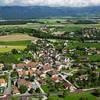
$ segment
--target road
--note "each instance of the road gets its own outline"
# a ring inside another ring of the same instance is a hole
[[[8,72],[8,86],[4,93],[6,95],[11,95],[11,73],[13,71]]]
[[[98,87],[94,88],[84,89],[81,90],[85,92],[86,91],[91,91],[96,89],[100,89],[100,87]]]
[[[72,83],[67,80],[66,79],[62,74],[59,74],[63,79],[65,81],[71,85],[74,89],[75,91],[77,89]]]
[[[41,89],[40,83],[36,80],[33,81],[36,83],[40,90],[42,94],[46,94],[42,88]],[[47,100],[47,96],[44,95],[42,100]]]

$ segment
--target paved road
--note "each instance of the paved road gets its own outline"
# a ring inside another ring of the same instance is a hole
[[[100,87],[98,87],[94,88],[84,89],[81,90],[83,91],[86,92],[84,91],[89,91],[97,89],[100,89]]]
[[[4,95],[11,95],[11,72],[12,71],[8,72],[8,86],[4,93]]]
[[[71,85],[71,87],[72,85],[75,90],[77,89],[72,83],[67,80],[66,79],[62,74],[59,74],[63,79],[65,81]]]
[[[36,80],[34,80],[37,85],[42,93],[42,94],[46,94],[42,88],[41,89],[40,83]],[[47,100],[47,96],[44,95],[42,100]]]

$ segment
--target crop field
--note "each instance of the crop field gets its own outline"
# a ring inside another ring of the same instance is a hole
[[[0,41],[0,53],[12,51],[10,50],[14,49],[21,50],[25,49],[27,45],[32,41],[28,40],[25,40],[23,41]]]
[[[3,46],[26,46],[32,41],[28,40],[24,40],[22,41],[0,41],[0,45]]]
[[[1,54],[3,52],[8,52],[12,50],[13,49],[22,50],[26,48],[26,46],[1,46],[0,44],[0,50]]]
[[[37,23],[26,23],[28,24],[24,24],[20,25],[22,24],[18,25],[0,25],[0,29],[4,28],[2,29],[6,28],[8,29],[11,28],[9,29],[14,28],[21,28],[19,27],[24,28],[38,28],[43,24]]]
[[[32,41],[30,40],[36,40],[36,38],[26,35],[20,34],[16,34],[14,35],[0,36],[0,53],[7,52],[11,51],[12,49],[23,50],[25,49],[27,45]]]
[[[3,41],[17,41],[30,40],[35,40],[36,38],[30,36],[25,34],[15,34],[13,35],[1,36],[0,37],[0,42]]]

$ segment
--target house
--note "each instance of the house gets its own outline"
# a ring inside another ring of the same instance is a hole
[[[12,89],[12,94],[16,94],[16,95],[20,94],[20,92],[16,86],[13,86]]]
[[[7,81],[6,83],[5,79],[0,79],[0,87],[6,87],[7,85]]]
[[[25,58],[23,62],[27,64],[31,62],[31,60],[26,59]]]
[[[35,68],[38,63],[39,62],[30,62],[25,65],[31,68]]]
[[[22,70],[18,70],[17,72],[20,78],[21,76],[22,78],[23,72],[23,70],[21,69]]]
[[[19,77],[29,75],[33,75],[33,73],[35,73],[37,68],[36,65],[37,67],[37,62],[28,62],[30,63],[25,64],[27,63],[21,63],[14,65],[13,65],[15,69],[16,67],[16,69],[18,73]]]
[[[0,63],[0,69],[1,71],[4,67],[4,64]]]
[[[16,64],[16,69],[21,69],[25,68],[25,67],[29,69],[30,68],[35,68],[37,64],[37,62],[28,62],[30,63],[25,64],[27,63],[22,63]]]
[[[18,79],[17,82],[19,88],[21,85],[25,85],[26,86],[30,89],[32,88],[32,83],[29,81],[24,80],[26,79]]]
[[[18,71],[23,69],[26,65],[25,63],[20,63],[15,65],[17,70],[18,70]]]
[[[82,80],[88,80],[88,75],[87,74],[79,76],[79,79]]]
[[[57,71],[61,71],[62,70],[62,66],[57,66]]]
[[[76,88],[67,82],[64,84],[64,86],[65,88],[69,90],[71,91],[69,92],[75,92],[76,90]]]
[[[42,70],[43,68],[43,73],[47,73],[47,72],[52,70],[52,68],[49,63],[45,63],[45,65],[43,65]]]
[[[35,91],[38,87],[39,86],[35,83],[37,82],[33,82],[32,85],[32,87]]]
[[[40,77],[42,78],[46,78],[46,74],[41,74]]]
[[[60,82],[59,77],[56,73],[54,76],[53,74],[51,78],[52,80],[53,81],[57,83]]]

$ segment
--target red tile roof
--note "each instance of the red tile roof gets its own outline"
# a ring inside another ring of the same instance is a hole
[[[28,87],[32,87],[32,86],[31,82],[27,81],[24,79],[18,79],[18,81],[17,81],[19,86],[22,85],[24,85]]]
[[[38,62],[29,62],[28,64],[22,63],[16,64],[16,67],[22,68],[25,67],[36,67],[37,63]]]

